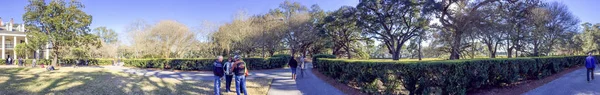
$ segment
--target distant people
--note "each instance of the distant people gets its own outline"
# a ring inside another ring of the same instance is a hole
[[[7,66],[8,65],[12,65],[12,61],[10,55],[8,55],[6,61]]]
[[[19,57],[18,60],[18,65],[20,66],[24,66],[24,63],[22,57]]]
[[[213,63],[214,68],[213,70],[214,76],[215,74],[214,90],[214,95],[220,95],[220,89],[221,79],[224,75],[223,65],[222,61],[223,63],[223,58],[222,56],[218,56],[217,60]]]
[[[305,68],[306,63],[305,60],[305,56],[302,56],[300,59],[300,64],[301,74],[302,78],[304,75],[304,71],[306,67]]]
[[[244,95],[247,95],[246,84],[246,76],[248,76],[248,71],[245,65],[247,64],[241,60],[241,57],[236,55],[234,58],[235,62],[233,65],[232,71],[234,72],[236,84],[236,91],[237,95],[241,95],[239,94],[244,93]]]
[[[296,78],[296,68],[298,65],[297,61],[292,57],[289,62],[288,64],[290,67],[290,68],[292,75],[292,79],[295,80]]]
[[[231,83],[233,78],[234,73],[231,71],[233,71],[232,69],[234,61],[232,58],[233,57],[229,57],[227,62],[226,62],[224,67],[225,71],[226,88],[226,92],[231,92],[230,87],[231,87]]]
[[[591,79],[594,80],[594,76],[593,76],[594,74],[593,73],[596,66],[597,65],[595,65],[597,61],[596,61],[591,52],[589,53],[588,54],[588,58],[587,56],[585,64],[587,69],[587,70],[586,74],[588,83],[590,83],[590,77],[591,75]]]
[[[35,57],[33,60],[32,58],[32,67],[35,68],[36,66],[36,64],[37,62]]]

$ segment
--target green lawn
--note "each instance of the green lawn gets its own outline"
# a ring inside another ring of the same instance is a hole
[[[0,68],[0,93],[4,95],[26,95],[39,94],[92,95],[103,94],[101,95],[146,94],[158,95],[173,94],[193,94],[212,95],[213,81],[184,81],[173,79],[164,79],[153,77],[147,77],[129,74],[98,68],[77,68],[63,67],[56,71],[48,72],[43,69],[17,68]],[[267,93],[271,80],[272,79],[257,79],[253,80],[248,80],[247,86],[250,95],[264,95]],[[223,93],[226,95],[235,95],[235,93]],[[224,91],[224,80],[222,86],[222,91]],[[235,86],[231,88],[235,91]]]

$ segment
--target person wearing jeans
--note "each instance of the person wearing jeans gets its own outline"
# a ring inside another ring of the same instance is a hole
[[[214,88],[214,94],[216,95],[220,95],[220,90],[221,78],[222,78],[224,74],[223,63],[222,65],[223,58],[222,56],[218,56],[218,59],[213,63],[214,67],[213,72],[215,76],[213,77],[215,77]]]
[[[241,60],[239,56],[235,56],[235,58],[234,58],[236,61],[233,65],[232,71],[234,72],[235,76],[236,91],[237,95],[241,95],[239,94],[244,93],[244,95],[247,95],[246,84],[246,78],[245,78],[247,75],[247,68],[245,67],[245,63],[242,61]]]
[[[592,80],[594,79],[593,73],[595,68],[596,61],[597,62],[594,57],[593,58],[591,51],[589,54],[588,52],[588,57],[586,57],[586,61],[585,63],[587,70],[586,74],[588,83],[590,83],[590,75]]]
[[[231,69],[233,65],[233,61],[231,57],[230,57],[226,63],[225,64],[225,72],[226,88],[226,92],[231,92],[231,88],[230,90],[232,80],[234,75]]]

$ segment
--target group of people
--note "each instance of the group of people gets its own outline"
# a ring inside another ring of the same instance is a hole
[[[248,76],[248,71],[245,62],[242,61],[240,56],[234,56],[232,59],[231,57],[225,62],[223,62],[223,56],[218,56],[217,60],[213,63],[214,67],[213,71],[215,76],[214,87],[214,94],[216,95],[220,95],[220,88],[221,80],[225,75],[226,85],[226,92],[231,92],[230,88],[232,80],[235,76],[235,81],[236,91],[237,95],[239,95],[244,92],[244,95],[247,95],[246,84],[246,76]]]
[[[11,55],[8,55],[6,60],[5,61],[6,64],[8,65],[12,65],[13,62],[14,64],[14,60],[9,56]],[[20,57],[19,56],[17,63],[18,61],[17,65],[20,66],[24,66],[24,60]]]

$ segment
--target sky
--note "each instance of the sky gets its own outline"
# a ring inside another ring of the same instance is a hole
[[[129,37],[125,30],[126,26],[137,20],[144,20],[151,24],[155,23],[161,20],[176,20],[194,29],[195,28],[201,27],[203,21],[218,23],[226,23],[231,21],[236,13],[240,11],[245,11],[248,15],[263,14],[267,12],[271,9],[277,8],[285,0],[80,0],[86,7],[82,10],[93,16],[93,21],[90,27],[91,29],[101,26],[105,26],[116,31],[119,35],[119,39],[126,39]],[[580,22],[600,23],[600,0],[547,0],[561,2],[567,5],[570,11],[582,21]],[[14,18],[15,23],[22,23],[22,16],[25,12],[24,7],[28,4],[28,0],[0,0],[0,16],[4,22],[8,22],[10,18]],[[324,11],[333,11],[345,5],[350,6],[356,6],[359,0],[289,0],[294,2],[298,2],[308,7],[314,4],[318,4]]]
[[[119,35],[120,40],[129,38],[124,28],[137,20],[144,20],[151,24],[153,24],[161,20],[175,20],[186,25],[192,29],[201,27],[202,23],[206,21],[214,23],[226,23],[232,21],[237,12],[244,11],[248,15],[265,14],[271,9],[278,8],[280,3],[284,2],[286,0],[80,0],[86,7],[82,10],[92,16],[93,20],[90,26],[91,29],[102,26],[105,26],[116,31]],[[28,0],[0,0],[0,16],[4,22],[8,22],[10,18],[14,18],[16,24],[22,22],[22,16],[25,12],[24,7],[28,4]],[[351,6],[355,6],[358,4],[358,0],[289,0],[293,2],[297,2],[310,8],[311,5],[318,4],[323,10],[328,11],[336,10],[342,6],[346,5]]]

